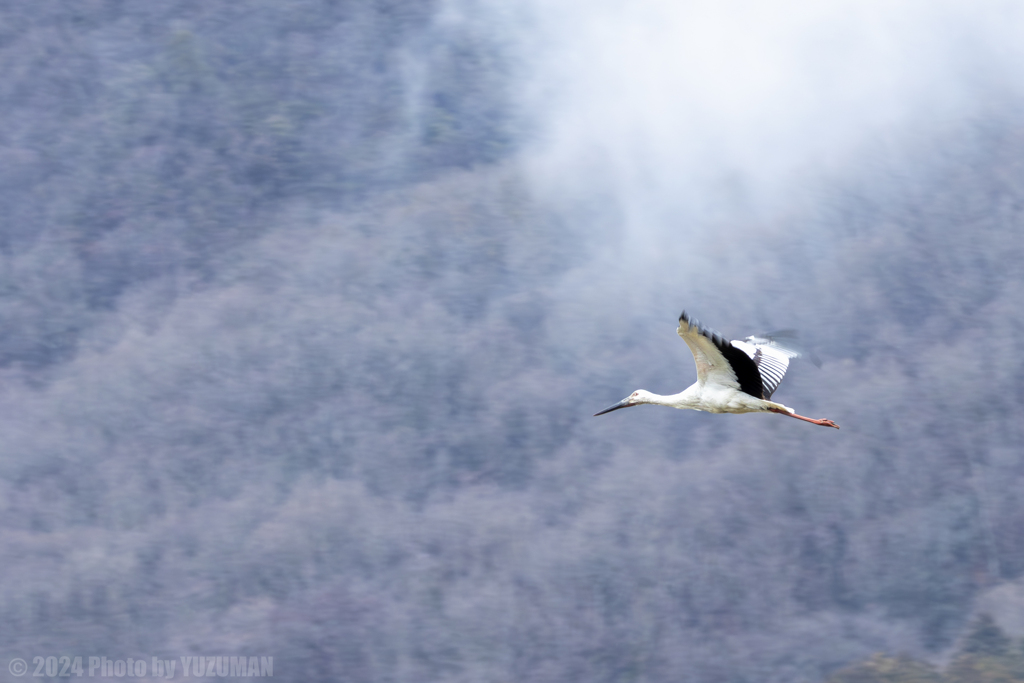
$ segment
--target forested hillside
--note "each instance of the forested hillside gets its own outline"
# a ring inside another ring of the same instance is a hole
[[[988,614],[982,614],[971,626],[963,640],[959,645],[951,662],[942,670],[904,655],[893,657],[878,653],[866,661],[839,671],[828,679],[827,683],[1013,683],[1024,680],[1024,643],[1013,642]]]
[[[274,656],[274,677],[289,681],[640,681],[851,682],[904,656],[927,681],[956,670],[978,630],[978,602],[1001,588],[1023,610],[1024,511],[1024,360],[1018,350],[1024,289],[1024,98],[1002,82],[939,116],[889,123],[823,162],[750,161],[749,175],[732,175],[697,158],[629,173],[613,145],[615,116],[580,104],[590,118],[567,118],[559,71],[549,71],[551,26],[480,2],[129,2],[0,4],[0,556],[0,659],[74,655],[89,657]],[[842,425],[838,432],[768,415],[713,415],[651,407],[590,417],[637,388],[672,394],[694,381],[693,360],[674,328],[683,307],[729,337],[795,326],[825,364],[794,363],[774,400]],[[1019,634],[1006,622],[1002,664],[1017,667]],[[609,140],[563,147],[559,124],[582,140]],[[662,141],[657,126],[635,140]]]

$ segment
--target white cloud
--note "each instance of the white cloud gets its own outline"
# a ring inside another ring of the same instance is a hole
[[[549,169],[545,179],[579,178],[599,164],[628,208],[662,203],[700,206],[712,187],[739,182],[748,197],[760,205],[804,170],[840,166],[848,154],[872,139],[906,129],[934,126],[968,115],[978,102],[1022,73],[1024,10],[1003,2],[845,1],[821,3],[801,1],[587,2],[546,0],[535,5],[535,32],[528,59],[535,67],[530,109],[540,114],[543,132],[539,167]]]

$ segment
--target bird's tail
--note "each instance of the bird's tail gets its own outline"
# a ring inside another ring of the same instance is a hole
[[[764,401],[764,411],[782,411],[791,414],[795,414],[794,410],[784,405],[777,403],[769,401]]]

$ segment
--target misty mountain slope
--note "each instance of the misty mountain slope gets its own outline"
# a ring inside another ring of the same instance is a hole
[[[829,172],[757,185],[793,159],[778,159],[723,181],[706,148],[665,173],[631,174],[623,159],[651,154],[650,172],[705,130],[665,109],[654,148],[609,129],[610,153],[525,134],[519,46],[485,5],[324,2],[268,3],[58,4],[0,8],[1,111],[0,234],[0,630],[13,658],[69,652],[102,656],[273,655],[276,677],[299,681],[813,681],[878,651],[938,657],[963,631],[976,599],[1024,573],[1020,323],[1024,141],[1011,98],[990,98],[967,119],[890,129],[884,142],[835,159]],[[835,419],[840,433],[769,415],[723,416],[645,407],[595,418],[590,415],[639,387],[670,394],[694,381],[693,359],[674,329],[683,306],[730,337],[798,326],[825,366],[794,363],[776,397],[804,414]],[[594,86],[635,109],[646,102],[631,61],[615,72],[640,88],[623,90],[595,71]],[[577,143],[623,110],[586,107],[561,133]],[[740,78],[725,93],[748,105]],[[788,190],[763,206],[757,198],[782,186]],[[777,120],[741,133],[771,135]]]
[[[211,259],[267,231],[280,204],[299,197],[330,207],[350,207],[377,191],[422,181],[441,171],[501,160],[512,150],[516,115],[506,93],[513,70],[503,44],[468,17],[444,16],[439,3],[321,2],[258,3],[243,9],[230,4],[181,1],[145,7],[105,1],[74,8],[51,2],[36,3],[31,10],[12,5],[0,9],[0,63],[6,76],[0,88],[0,112],[5,123],[0,139],[0,199],[6,211],[0,231],[4,296],[0,302],[0,362],[45,365],[72,356],[79,336],[132,285],[155,278],[209,275]],[[67,271],[59,286],[35,286],[58,261]]]
[[[275,521],[279,505],[308,498],[323,479],[356,479],[377,493],[403,502],[481,479],[521,488],[529,482],[534,459],[550,457],[574,415],[540,415],[530,409],[533,391],[545,379],[533,346],[541,329],[543,295],[531,289],[557,274],[561,236],[549,217],[532,205],[514,169],[501,168],[461,174],[388,196],[367,212],[343,216],[298,210],[286,216],[283,229],[242,250],[212,283],[195,283],[171,297],[164,290],[173,283],[156,282],[122,296],[119,309],[83,339],[77,359],[52,373],[34,397],[10,392],[4,471],[6,481],[35,483],[10,489],[4,523],[13,535],[10,560],[35,574],[18,583],[23,596],[8,595],[6,613],[40,645],[55,637],[92,646],[150,647],[196,631],[190,617],[171,606],[174,599],[212,601],[218,611],[243,607],[246,600],[308,600],[306,552],[274,545],[296,538],[287,520],[279,533],[249,535]],[[407,554],[402,543],[368,539],[358,527],[350,546],[361,555],[365,543],[384,545],[383,557],[372,551],[365,565],[369,580]],[[331,562],[324,575],[344,589],[354,564]],[[418,523],[415,509],[402,504],[395,529]],[[102,641],[84,633],[96,619],[108,624]],[[324,549],[329,559],[342,549],[329,532]],[[53,618],[68,622],[68,630],[54,635]],[[236,558],[207,565],[221,551]]]
[[[452,433],[470,432],[482,412],[488,420],[500,411],[474,405],[523,381],[511,371],[528,362],[544,309],[528,302],[545,278],[553,277],[561,239],[556,230],[541,231],[552,220],[532,207],[512,169],[461,174],[390,198],[369,210],[349,216],[320,215],[310,227],[292,224],[243,251],[234,262],[222,265],[215,283],[186,283],[177,295],[166,295],[167,282],[139,288],[124,298],[120,310],[83,341],[80,354],[65,372],[53,374],[52,395],[67,396],[68,423],[117,424],[117,435],[183,449],[174,460],[182,466],[215,462],[226,440],[245,439],[257,420],[262,437],[247,444],[252,456],[279,460],[280,450],[309,430],[295,422],[326,412],[335,423],[346,424],[345,411],[355,412],[350,440],[391,438],[405,428],[436,435],[438,424],[459,425]],[[328,443],[309,465],[344,469],[338,443]],[[372,427],[358,418],[360,404],[377,406]],[[77,391],[85,390],[92,401],[75,403]],[[476,428],[488,433],[501,424]]]
[[[264,237],[219,257],[211,279],[154,281],[131,289],[80,344],[78,355],[32,389],[9,370],[4,395],[5,635],[21,649],[62,647],[205,653],[273,650],[286,678],[370,680],[612,680],[641,671],[648,679],[810,680],[873,651],[939,648],[957,634],[980,587],[1020,574],[1019,432],[1013,387],[1022,368],[1013,351],[1020,277],[1011,264],[1019,218],[1009,210],[966,237],[958,220],[917,223],[918,199],[904,204],[888,182],[864,212],[844,211],[859,230],[809,217],[796,223],[805,237],[831,239],[833,260],[803,263],[793,293],[774,283],[767,288],[817,341],[826,366],[793,365],[778,398],[841,423],[839,435],[774,416],[715,416],[648,407],[590,419],[592,412],[638,387],[676,391],[693,380],[692,359],[673,331],[678,306],[726,296],[681,271],[653,284],[679,294],[670,311],[633,308],[651,284],[622,288],[629,275],[589,263],[566,207],[539,204],[514,164],[456,173],[384,195],[361,211],[338,213],[293,203]],[[725,283],[737,308],[722,307],[720,330],[742,316],[757,320],[757,287],[793,253],[768,241],[727,255],[738,266]],[[965,183],[962,158],[927,162],[938,182],[918,188],[921,199],[948,193],[951,176],[969,201],[1013,149],[978,154]],[[897,277],[878,260],[913,263],[925,253],[934,259],[914,277]],[[798,286],[814,281],[825,306],[808,310]],[[979,305],[963,315],[958,293],[975,291]],[[1016,182],[1006,182],[995,200],[1012,207]],[[945,334],[955,316],[980,334]],[[955,275],[962,279],[951,298],[933,297]],[[909,321],[903,310],[919,301],[925,308]]]

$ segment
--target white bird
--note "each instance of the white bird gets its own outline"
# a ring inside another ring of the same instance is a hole
[[[792,331],[777,332],[761,336],[751,336],[742,341],[727,341],[720,335],[702,326],[684,311],[679,318],[678,334],[686,342],[695,359],[698,381],[678,395],[662,396],[643,390],[636,391],[627,398],[595,414],[600,415],[619,409],[645,404],[663,405],[680,409],[691,409],[715,413],[773,412],[824,426],[839,428],[832,420],[815,419],[797,415],[792,408],[768,400],[781,383],[790,359],[806,355],[817,365],[821,364],[815,357],[781,340],[795,336]]]

